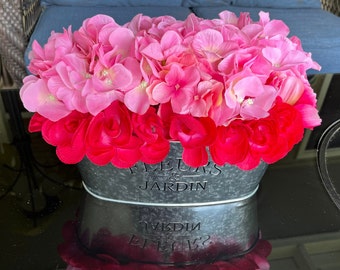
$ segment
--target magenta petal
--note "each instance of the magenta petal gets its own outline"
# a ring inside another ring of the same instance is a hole
[[[195,148],[183,148],[183,153],[182,158],[183,156],[183,161],[188,165],[195,168],[206,165],[208,161],[208,155],[206,150],[205,147],[197,147]]]
[[[316,108],[310,105],[304,104],[300,104],[295,106],[294,107],[301,113],[304,127],[307,128],[311,129],[321,124],[321,119]]]
[[[125,146],[121,147],[115,149],[115,153],[111,159],[111,163],[115,166],[119,168],[127,168],[131,167],[137,162],[138,162],[141,157],[141,154],[139,150],[140,140],[135,137],[131,137],[129,144]]]
[[[159,163],[164,160],[168,154],[170,149],[170,143],[166,140],[159,140],[153,144],[146,144],[144,145],[140,148],[142,156],[141,160],[146,163],[149,164],[154,164]]]
[[[84,157],[85,154],[84,151],[85,150],[79,151],[79,149],[73,149],[75,148],[71,145],[66,145],[64,146],[58,146],[56,149],[56,153],[58,157],[63,163],[68,164],[76,164],[80,162]]]
[[[88,123],[85,119],[79,126],[76,131],[73,135],[72,140],[70,141],[66,144],[64,144],[57,146],[56,153],[60,160],[67,164],[74,164],[78,163],[84,158],[85,154],[85,144],[84,146],[85,137],[88,125]]]

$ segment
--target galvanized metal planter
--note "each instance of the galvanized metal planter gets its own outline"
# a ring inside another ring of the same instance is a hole
[[[268,165],[262,163],[256,169],[249,171],[244,171],[229,165],[221,167],[211,162],[204,167],[192,168],[185,165],[181,159],[181,145],[173,142],[170,153],[165,161],[156,165],[138,164],[134,167],[129,169],[117,169],[111,165],[99,167],[85,159],[79,165],[87,193],[79,219],[78,230],[79,239],[85,246],[94,252],[108,254],[122,261],[137,261],[145,263],[174,264],[185,264],[200,263],[230,258],[247,252],[255,245],[258,235],[256,193],[258,185]]]

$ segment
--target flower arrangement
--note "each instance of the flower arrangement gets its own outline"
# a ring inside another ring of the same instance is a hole
[[[282,158],[302,139],[305,128],[313,128],[321,123],[316,107],[316,96],[307,79],[306,71],[311,68],[319,70],[320,66],[312,60],[311,54],[303,51],[300,41],[297,37],[288,37],[289,29],[283,21],[271,20],[268,13],[259,12],[259,22],[252,21],[248,13],[238,15],[224,10],[217,19],[210,20],[199,18],[191,13],[183,22],[167,15],[153,18],[139,14],[122,27],[109,16],[99,15],[86,19],[78,30],[74,31],[70,27],[61,33],[52,32],[48,41],[43,47],[35,41],[32,46],[29,69],[31,74],[24,78],[20,95],[26,109],[34,113],[29,124],[29,132],[41,132],[46,142],[56,147],[56,152],[61,161],[68,164],[77,163],[86,157],[99,166],[111,163],[119,168],[129,168],[139,161],[151,164],[161,162],[167,155],[172,141],[180,142],[183,148],[183,161],[189,166],[198,167],[206,164],[210,157],[217,165],[232,164],[244,170],[254,169],[262,161],[271,164]]]

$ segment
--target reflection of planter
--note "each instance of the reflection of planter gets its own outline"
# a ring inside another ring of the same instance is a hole
[[[251,171],[243,171],[233,166],[220,167],[212,163],[197,169],[191,168],[183,164],[181,158],[181,149],[179,144],[172,144],[172,149],[166,160],[159,164],[153,165],[138,164],[130,169],[118,169],[110,165],[101,167],[96,166],[86,160],[82,161],[79,166],[84,181],[84,185],[88,193],[84,203],[79,222],[78,234],[83,244],[95,252],[106,253],[122,260],[132,260],[137,261],[169,264],[194,263],[227,258],[247,252],[256,242],[258,235],[255,192],[266,168],[266,164],[261,163],[259,167]],[[116,245],[107,246],[106,236],[110,238],[110,243],[115,242],[111,240],[116,238]]]

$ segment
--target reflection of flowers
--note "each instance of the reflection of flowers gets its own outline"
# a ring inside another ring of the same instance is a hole
[[[268,257],[271,251],[271,247],[270,243],[264,240],[259,240],[254,249],[249,253],[241,257],[234,258],[227,261],[218,261],[210,264],[206,264],[181,267],[169,266],[161,266],[150,264],[132,263],[134,262],[124,263],[120,263],[119,261],[112,257],[99,251],[96,254],[85,249],[83,245],[79,243],[76,232],[76,222],[69,222],[64,225],[63,231],[64,243],[60,244],[58,248],[60,254],[62,258],[68,265],[67,270],[174,270],[178,269],[197,270],[269,270],[269,264],[266,258]],[[107,239],[114,240],[118,239],[111,239],[109,234]],[[103,244],[103,239],[98,240]],[[113,246],[108,243],[111,248]]]
[[[307,79],[306,70],[320,68],[302,48],[298,37],[288,38],[289,29],[282,21],[269,19],[268,13],[260,12],[258,22],[252,21],[247,13],[241,13],[239,17],[228,11],[223,11],[219,19],[209,20],[198,18],[192,13],[184,22],[168,16],[152,18],[140,15],[135,16],[130,23],[121,26],[108,16],[98,15],[84,21],[81,28],[73,32],[68,28],[62,33],[53,33],[43,48],[34,41],[29,68],[32,74],[26,77],[20,94],[25,106],[29,111],[36,112],[30,123],[30,131],[41,131],[45,140],[56,147],[59,158],[66,163],[78,163],[85,155],[96,165],[111,163],[120,168],[132,167],[138,160],[152,165],[161,162],[169,153],[169,141],[179,141],[183,147],[183,161],[194,168],[208,163],[208,148],[213,161],[219,165],[227,163],[236,165],[242,169],[251,169],[257,166],[261,160],[272,163],[284,157],[302,137],[304,128],[313,128],[321,123],[317,112],[315,95]]]

